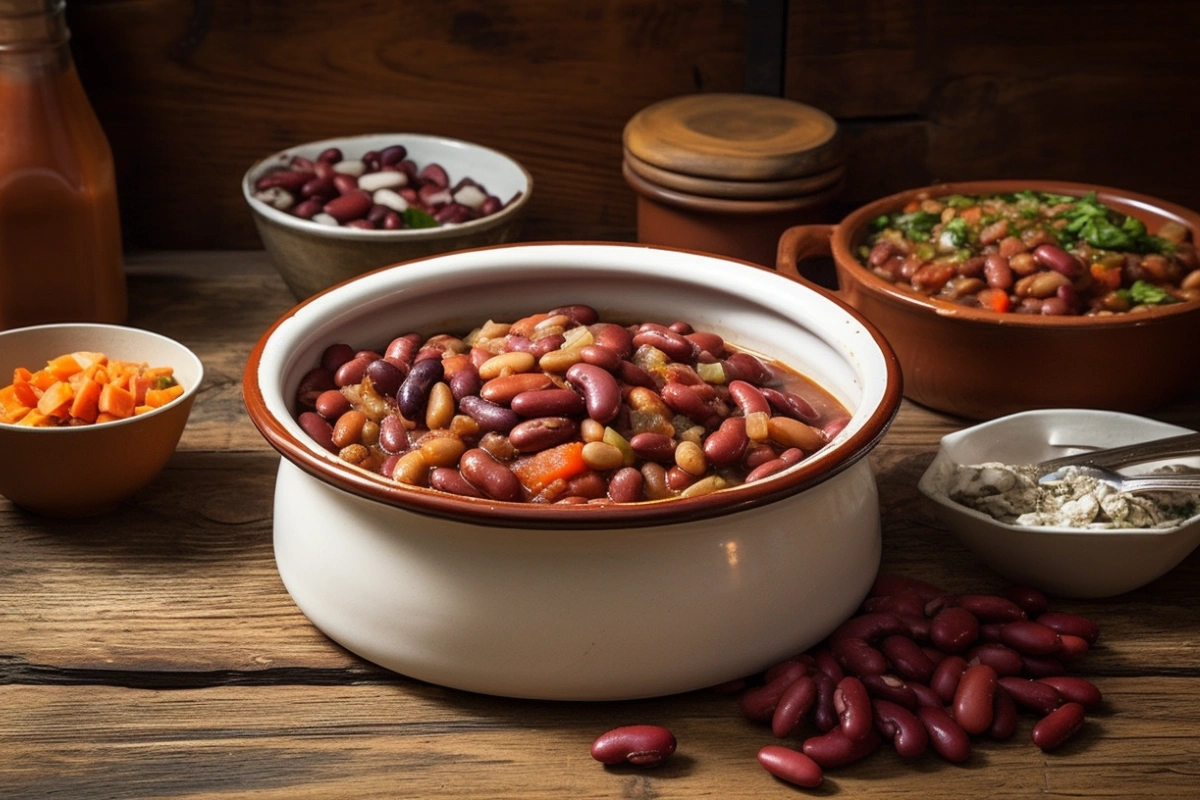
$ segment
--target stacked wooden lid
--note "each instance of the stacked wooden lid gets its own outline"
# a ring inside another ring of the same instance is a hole
[[[629,120],[623,132],[625,178],[639,191],[650,191],[663,200],[680,202],[714,200],[722,207],[752,206],[768,201],[768,206],[790,201],[805,203],[827,195],[837,188],[845,170],[842,142],[836,121],[826,113],[808,105],[776,97],[745,94],[703,93],[668,99],[645,108]]]

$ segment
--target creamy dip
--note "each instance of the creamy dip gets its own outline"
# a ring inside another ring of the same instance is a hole
[[[947,495],[955,502],[987,514],[1001,522],[1025,526],[1046,526],[1095,529],[1159,528],[1176,526],[1197,513],[1200,496],[1196,492],[1162,491],[1133,494],[1121,491],[1073,468],[1065,469],[1062,480],[1044,484],[1037,483],[1040,473],[1035,466],[985,463],[958,467],[951,477]],[[1166,471],[1196,471],[1186,467],[1164,467]]]

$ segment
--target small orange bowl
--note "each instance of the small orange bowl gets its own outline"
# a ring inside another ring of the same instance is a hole
[[[21,328],[0,332],[0,372],[7,386],[15,370],[22,367],[35,372],[60,355],[81,351],[100,352],[112,360],[143,362],[152,367],[171,367],[184,394],[160,407],[124,419],[64,427],[35,427],[0,422],[0,492],[9,501],[27,510],[50,517],[81,518],[111,511],[154,481],[173,454],[183,432],[203,378],[204,368],[198,357],[182,344],[153,332],[125,326],[85,323],[65,323]]]
[[[1136,413],[1151,411],[1188,390],[1200,371],[1200,302],[1191,300],[1142,311],[1101,316],[1050,316],[999,312],[953,304],[901,288],[870,272],[855,254],[866,240],[873,220],[902,208],[913,199],[958,194],[994,194],[1031,190],[1081,197],[1094,191],[1103,205],[1142,221],[1152,235],[1169,221],[1185,226],[1192,242],[1200,241],[1200,214],[1158,199],[1115,188],[1047,180],[1000,180],[951,183],[912,189],[866,204],[835,225],[794,226],[779,241],[777,269],[813,286],[803,273],[807,259],[832,254],[838,287],[832,292],[877,326],[894,349],[901,365],[905,397],[930,408],[969,419],[990,419],[1028,410],[1048,408],[1088,408]]]

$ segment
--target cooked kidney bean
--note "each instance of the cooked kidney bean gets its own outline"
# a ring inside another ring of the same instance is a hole
[[[496,490],[511,502],[622,503],[701,495],[772,475],[791,467],[828,443],[824,428],[850,416],[827,392],[794,371],[730,348],[721,337],[692,330],[686,323],[625,325],[599,320],[597,312],[585,306],[565,306],[552,312],[533,314],[511,323],[489,320],[466,337],[445,333],[426,337],[412,332],[392,337],[382,352],[334,343],[322,353],[322,364],[303,379],[295,400],[301,411],[313,410],[324,392],[320,410],[335,427],[336,437],[308,421],[324,448],[347,453],[353,464],[408,485],[427,485],[433,467],[458,466],[467,484],[497,500]],[[444,463],[447,453],[485,450],[497,465],[484,467],[491,487],[479,484],[463,465]],[[555,479],[541,482],[540,454],[564,466]],[[439,441],[420,458],[406,456],[423,436]],[[767,391],[787,399],[782,414],[768,401]],[[466,494],[461,485],[438,473],[438,485],[457,486],[451,494]],[[790,415],[800,406],[812,425]],[[550,450],[581,447],[577,457]],[[701,343],[724,358],[710,352],[700,363]],[[499,468],[513,473],[513,479],[499,479]]]
[[[420,168],[408,158],[404,144],[393,144],[380,150],[365,153],[358,159],[347,159],[339,148],[330,148],[315,162],[296,156],[260,176],[255,183],[255,198],[296,216],[310,220],[320,211],[319,223],[361,228],[365,230],[436,227],[440,224],[462,223],[492,215],[514,202],[521,192],[504,202],[470,177],[464,177],[452,186],[445,168],[433,162]]]
[[[875,727],[883,737],[891,741],[898,755],[907,758],[914,758],[926,753],[929,738],[927,729],[914,712],[900,705],[884,699],[874,699],[872,703]]]
[[[611,730],[596,738],[591,747],[591,754],[594,759],[606,765],[614,765],[626,763],[637,766],[650,767],[658,766],[676,750],[677,741],[673,733],[665,727],[654,725],[626,725]]]
[[[791,734],[807,716],[816,703],[817,695],[817,683],[810,675],[802,675],[785,688],[776,705],[771,717],[772,731],[777,738],[783,738]]]
[[[1036,622],[1061,634],[1074,635],[1084,639],[1089,645],[1095,644],[1099,636],[1099,628],[1094,622],[1078,615],[1060,611],[1045,611],[1034,618]]]
[[[1100,690],[1093,684],[1085,679],[1072,676],[1060,675],[1062,676],[1049,676],[1036,679],[1038,682],[1050,685],[1058,692],[1063,701],[1079,703],[1089,710],[1097,708],[1101,705],[1102,697]]]
[[[1043,714],[1048,713],[1059,706],[1062,702],[1062,698],[1058,691],[1051,685],[1033,679],[1016,676],[1005,676],[998,679],[997,683],[1007,692],[1018,705]]]
[[[802,752],[779,745],[766,745],[757,752],[757,760],[764,769],[777,778],[805,788],[817,788],[823,781],[823,772],[820,765],[810,757]]]
[[[943,300],[1003,313],[1034,313],[1060,315],[1105,314],[1200,299],[1200,264],[1192,232],[1168,222],[1155,234],[1148,233],[1144,224],[1100,203],[1093,194],[1081,198],[1029,191],[999,195],[921,196],[902,209],[877,219],[857,252],[861,264],[882,279]]]

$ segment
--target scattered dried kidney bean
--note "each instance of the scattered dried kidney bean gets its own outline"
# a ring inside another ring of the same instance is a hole
[[[673,733],[665,727],[654,725],[629,725],[613,729],[603,734],[594,741],[591,748],[591,754],[594,759],[606,765],[613,765],[626,763],[637,766],[648,767],[658,766],[676,750],[677,740]]]
[[[996,741],[1011,739],[1017,728],[1020,708],[1039,715],[1032,734],[1034,744],[1046,751],[1060,745],[1083,727],[1087,710],[1101,706],[1101,691],[1087,679],[1062,674],[1065,636],[1092,643],[1100,636],[1097,625],[1084,617],[1048,609],[1048,600],[1037,591],[1016,586],[1001,596],[977,594],[952,595],[916,579],[880,574],[856,615],[843,622],[825,641],[741,682],[739,704],[747,720],[770,725],[776,738],[797,737],[801,742],[800,751],[780,744],[763,747],[758,760],[770,774],[801,786],[818,787],[825,771],[865,758],[886,739],[903,758],[916,758],[929,751],[954,764],[970,759],[973,737],[984,736]]]

